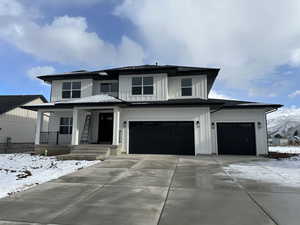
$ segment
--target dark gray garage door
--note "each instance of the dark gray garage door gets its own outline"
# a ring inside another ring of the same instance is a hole
[[[226,154],[247,155],[256,155],[256,150],[255,131],[255,127],[254,123],[218,123],[217,126],[218,148],[218,154]]]
[[[164,122],[152,121],[150,122],[130,122],[129,127],[129,153],[134,154],[160,154],[183,155],[195,155],[194,142],[194,122]]]

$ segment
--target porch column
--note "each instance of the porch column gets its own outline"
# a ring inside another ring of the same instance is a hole
[[[42,130],[43,125],[44,113],[42,111],[38,111],[37,114],[36,128],[35,139],[35,145],[39,145],[40,143],[40,134]]]
[[[79,134],[78,119],[79,110],[77,109],[73,109],[73,120],[72,135],[72,140],[71,144],[74,145],[79,145]]]
[[[111,144],[115,145],[119,145],[119,137],[120,121],[120,109],[118,108],[114,108],[113,123],[113,143]]]

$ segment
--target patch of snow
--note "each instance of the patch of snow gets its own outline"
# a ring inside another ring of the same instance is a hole
[[[294,187],[300,187],[300,157],[295,157],[287,159],[277,160],[272,159],[267,161],[259,161],[255,162],[245,163],[232,164],[223,168],[227,173],[236,178],[247,179],[264,182],[278,184],[278,185]]]
[[[269,152],[287,153],[298,154],[300,154],[300,146],[270,146],[269,148]]]
[[[5,197],[13,193],[25,190],[39,184],[47,182],[78,170],[95,164],[100,161],[59,161],[54,157],[36,156],[32,156],[28,154],[0,154],[0,198]],[[18,177],[20,175],[27,178],[19,179]],[[28,170],[30,175],[26,177],[28,174]]]

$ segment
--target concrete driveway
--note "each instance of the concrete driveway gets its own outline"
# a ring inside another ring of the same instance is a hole
[[[247,157],[202,157],[150,156],[123,156],[125,157],[114,158],[45,184],[40,185],[27,191],[18,194],[13,198],[0,199],[0,225],[9,225],[16,224],[20,225],[39,224],[74,225],[104,225],[108,224],[133,225],[183,225],[187,224],[208,225],[271,225],[275,224],[288,225],[299,225],[300,217],[300,189],[287,188],[246,180],[235,180],[223,171],[222,166],[235,162],[257,160],[257,158]]]

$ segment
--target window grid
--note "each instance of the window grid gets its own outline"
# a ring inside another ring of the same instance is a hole
[[[76,81],[74,82],[64,82],[62,88],[62,97],[63,99],[76,98],[81,98],[81,82]]]
[[[101,83],[100,86],[100,93],[106,94],[113,93],[117,93],[118,91],[118,84],[117,82],[114,82],[110,83]]]
[[[154,90],[153,83],[153,77],[133,77],[132,80],[132,95],[153,95]]]
[[[59,133],[62,134],[72,134],[73,122],[73,118],[71,117],[61,117],[60,120]]]
[[[181,80],[181,96],[192,96],[192,78],[184,78],[182,79]]]

